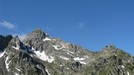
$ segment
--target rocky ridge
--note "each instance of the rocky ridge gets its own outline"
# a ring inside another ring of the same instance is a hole
[[[26,36],[26,38],[22,41],[21,42],[18,36],[12,37],[11,35],[5,36],[0,35],[0,75],[133,75],[134,73],[134,57],[120,49],[115,47],[114,45],[107,46],[100,51],[98,52],[94,52],[67,42],[65,42],[62,40],[57,38],[53,38],[51,37],[46,33],[39,29],[37,29]]]

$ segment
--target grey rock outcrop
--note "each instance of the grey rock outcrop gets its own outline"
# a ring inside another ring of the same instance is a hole
[[[51,37],[46,33],[39,29],[36,30],[26,36],[26,38],[22,41],[19,40],[19,37],[15,36],[15,37],[10,36],[12,35],[6,36],[0,36],[0,75],[133,75],[134,73],[134,57],[120,49],[115,47],[114,45],[108,46],[102,50],[98,52],[93,52],[79,46],[69,43],[57,38],[53,38]]]

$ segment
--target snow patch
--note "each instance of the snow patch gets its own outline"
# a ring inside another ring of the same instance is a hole
[[[0,58],[3,57],[4,53],[5,55],[5,50],[4,52],[0,53]]]
[[[62,56],[59,57],[65,60],[69,60],[69,58]]]
[[[122,68],[126,68],[123,66],[122,64]]]
[[[67,47],[65,45],[61,43],[60,45],[53,45],[53,47],[57,50],[65,49]]]
[[[54,61],[54,57],[50,56],[47,56],[45,52],[46,51],[39,52],[41,51],[34,51],[34,53],[38,56],[36,57],[44,61],[49,61],[47,62],[52,63]]]
[[[66,46],[62,43],[61,42],[62,48],[66,48]]]
[[[67,52],[68,55],[73,56],[72,54]]]
[[[12,46],[12,48],[17,49],[15,50],[19,50],[19,48],[17,47]]]
[[[69,69],[68,66],[66,69],[70,70]]]
[[[20,75],[18,73],[14,73],[16,75]]]
[[[80,63],[86,65],[86,63],[81,61],[80,62]]]
[[[16,70],[21,71],[20,69],[16,68]]]
[[[85,60],[86,58],[75,57],[74,60],[77,61],[78,61],[82,64],[88,64],[82,60]]]
[[[51,41],[51,39],[47,37],[44,39],[42,40],[44,41]]]
[[[74,52],[67,50],[69,53],[74,54]]]
[[[50,75],[50,74],[46,68],[46,70],[47,74]]]
[[[85,60],[85,58],[83,58],[75,57],[74,60],[77,61]]]
[[[66,54],[70,55],[72,54],[68,53]]]
[[[16,47],[14,46],[11,47],[15,49],[18,50],[20,49],[20,47],[16,41]]]
[[[9,58],[8,57],[7,55],[5,62],[6,66],[6,68],[9,72],[9,65],[11,61],[7,62]]]
[[[40,69],[41,69],[39,65],[36,66]]]
[[[53,45],[53,46],[56,50],[60,50],[60,47],[59,49],[57,45]]]
[[[36,50],[33,48],[32,46],[32,50]]]
[[[88,56],[86,55],[82,57],[88,58]]]
[[[130,75],[128,71],[127,70],[127,75]]]

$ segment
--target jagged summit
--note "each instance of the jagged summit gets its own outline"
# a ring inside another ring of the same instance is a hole
[[[16,42],[20,42],[20,40],[18,36],[16,36],[12,38],[11,42],[16,43]]]
[[[114,45],[106,46],[102,51],[98,52],[92,52],[86,49],[76,45],[66,42],[62,40],[50,37],[47,33],[45,33],[40,29],[36,29],[26,36],[26,38],[22,41],[17,37],[19,36],[12,37],[11,35],[9,36],[0,36],[0,75],[133,75],[134,73],[134,57],[120,49],[115,47]]]
[[[25,39],[32,38],[38,39],[42,39],[48,36],[48,34],[44,32],[40,29],[37,29],[31,32],[31,33],[27,35]]]
[[[11,41],[10,41],[8,46],[12,48],[20,50],[18,49],[24,49],[24,47],[22,46],[24,46],[22,42],[20,40],[18,36],[14,36],[16,37],[13,37]]]
[[[36,29],[29,34],[27,35],[32,35],[39,36],[43,36],[44,37],[48,35],[48,34],[43,31],[44,30],[38,29]]]
[[[37,29],[31,32],[31,33],[27,35],[23,41],[24,43],[31,46],[32,45],[34,44],[32,43],[36,43],[40,41],[41,41],[47,37],[48,37],[48,34],[44,32],[40,29]]]

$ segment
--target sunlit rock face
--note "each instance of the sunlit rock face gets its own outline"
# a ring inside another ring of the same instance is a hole
[[[23,41],[20,41],[20,40],[17,36],[13,37],[11,35],[5,36],[0,35],[0,75],[133,75],[134,73],[134,60],[133,56],[132,56],[120,49],[115,47],[114,45],[107,46],[100,51],[98,52],[94,52],[81,47],[64,41],[58,38],[53,38],[50,36],[45,32],[44,33],[41,29],[37,29],[27,35]]]

